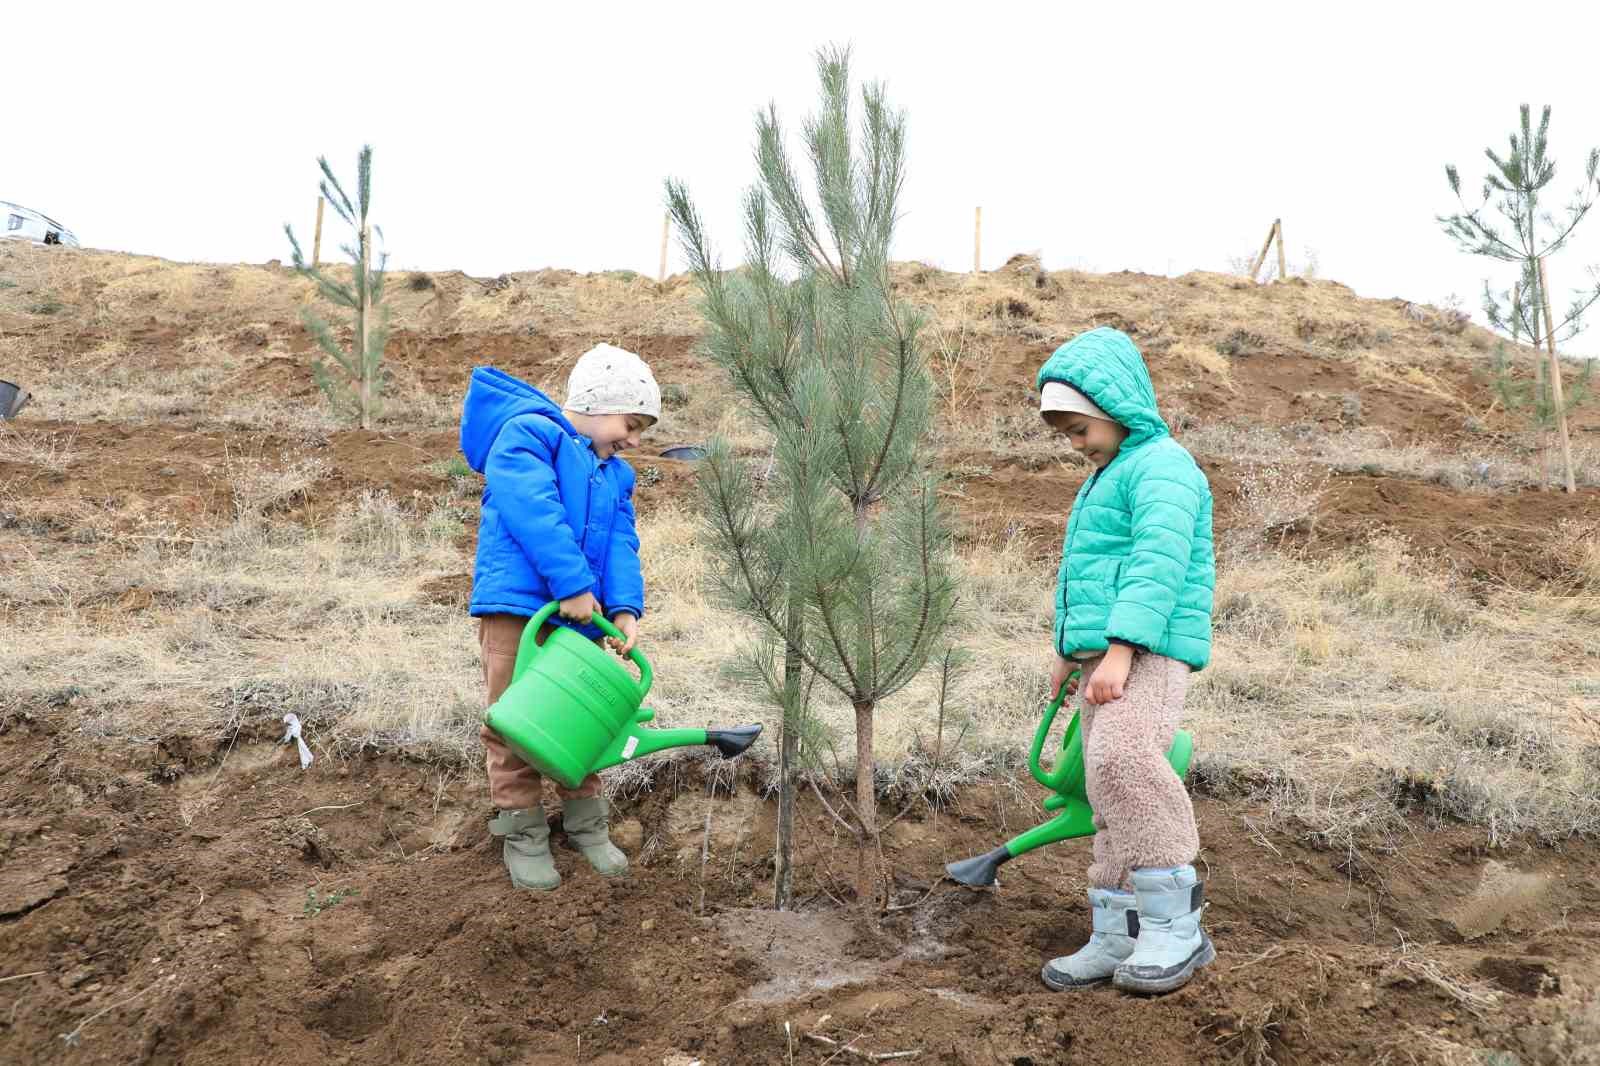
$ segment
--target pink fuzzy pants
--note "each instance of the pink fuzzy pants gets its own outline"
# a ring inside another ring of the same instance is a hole
[[[1122,699],[1098,706],[1082,705],[1080,711],[1088,799],[1094,810],[1097,829],[1088,879],[1094,888],[1129,890],[1131,869],[1192,864],[1198,853],[1199,843],[1193,808],[1185,787],[1165,759],[1182,713],[1190,669],[1186,663],[1157,654],[1135,654]],[[1081,692],[1103,659],[1097,658],[1082,663]]]
[[[496,732],[485,725],[480,728],[480,737],[486,749],[486,766],[491,799],[496,808],[503,810],[525,809],[542,803],[542,775],[513,752]],[[488,705],[492,705],[510,684],[520,643],[528,618],[509,615],[487,615],[479,618],[479,635],[483,675],[488,694]],[[556,790],[563,799],[597,796],[603,791],[600,778],[592,773],[573,790],[559,785]]]

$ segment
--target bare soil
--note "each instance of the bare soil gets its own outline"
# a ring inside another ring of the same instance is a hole
[[[1600,977],[1600,848],[1588,843],[1485,854],[1478,830],[1414,823],[1390,848],[1366,850],[1256,828],[1263,811],[1200,797],[1210,928],[1220,955],[1187,989],[1158,1000],[1131,998],[1106,988],[1070,996],[1047,991],[1036,975],[1045,958],[1075,949],[1089,931],[1082,881],[1087,841],[1030,853],[1003,868],[999,889],[973,890],[938,881],[944,862],[986,849],[1041,817],[1034,787],[976,786],[943,812],[921,811],[892,829],[886,846],[900,908],[877,920],[831,902],[854,859],[823,812],[802,804],[802,840],[808,853],[798,913],[769,912],[771,812],[742,774],[733,797],[709,798],[692,765],[618,808],[618,833],[635,863],[627,880],[603,881],[557,836],[564,887],[549,896],[514,891],[503,873],[476,784],[453,768],[388,759],[320,759],[306,772],[260,721],[227,738],[171,738],[147,747],[107,746],[33,716],[10,716],[0,737],[0,928],[4,934],[0,1059],[22,1063],[587,1062],[780,1063],[824,1063],[842,1042],[871,1053],[920,1049],[915,1061],[946,1063],[1349,1062],[1404,1061],[1426,1041],[1515,1052],[1523,1063],[1575,1062],[1571,991]],[[1484,899],[1495,872],[1511,868],[1518,896]],[[704,810],[716,826],[708,863],[699,862]]]

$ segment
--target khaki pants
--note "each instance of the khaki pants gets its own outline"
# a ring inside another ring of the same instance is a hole
[[[1173,772],[1165,757],[1181,717],[1190,671],[1188,664],[1158,654],[1135,654],[1122,699],[1098,706],[1082,705],[1080,715],[1088,799],[1095,812],[1096,833],[1088,879],[1094,888],[1130,889],[1129,871],[1136,868],[1169,867],[1193,863],[1200,845],[1193,810],[1185,785]],[[1082,692],[1101,658],[1082,662]]]
[[[542,776],[511,750],[497,733],[485,725],[479,731],[486,750],[486,765],[491,799],[496,809],[507,810],[528,808],[542,803]],[[479,617],[479,634],[482,668],[490,706],[496,701],[510,684],[518,650],[528,617],[498,614]],[[601,778],[591,773],[576,789],[557,785],[557,792],[563,799],[599,796],[602,791]],[[554,628],[546,624],[541,633],[541,641]]]

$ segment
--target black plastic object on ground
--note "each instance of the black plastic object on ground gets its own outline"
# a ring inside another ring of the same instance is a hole
[[[15,417],[31,397],[28,391],[13,383],[6,381],[0,381],[0,420],[8,420]]]
[[[686,445],[665,449],[659,457],[668,459],[692,461],[703,459],[705,455],[704,449],[698,446]]]

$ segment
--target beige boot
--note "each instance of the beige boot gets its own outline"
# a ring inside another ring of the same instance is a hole
[[[536,891],[550,891],[560,886],[560,878],[549,847],[550,830],[542,806],[536,804],[530,808],[502,811],[488,824],[492,835],[504,838],[502,854],[513,884],[518,887]]]
[[[608,833],[608,801],[602,796],[565,799],[563,807],[563,824],[569,840],[576,846],[597,872],[606,877],[618,877],[626,873],[629,864],[626,856],[611,843]]]

